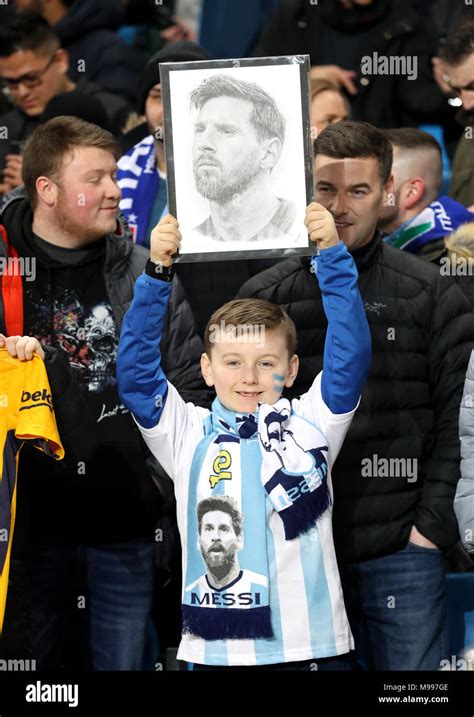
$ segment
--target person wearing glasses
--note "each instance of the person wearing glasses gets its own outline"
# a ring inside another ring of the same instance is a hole
[[[118,134],[119,124],[130,108],[123,98],[104,91],[84,78],[75,83],[68,76],[68,53],[62,48],[56,34],[39,14],[30,11],[9,17],[0,27],[0,74],[3,91],[13,104],[13,108],[0,117],[0,196],[22,184],[21,171],[22,165],[21,150],[23,144],[39,122],[48,102],[59,94],[76,90],[89,95],[94,95],[103,105],[106,110],[112,131]]]

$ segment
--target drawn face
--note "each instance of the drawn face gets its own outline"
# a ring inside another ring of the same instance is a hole
[[[248,188],[262,171],[261,162],[263,155],[262,143],[258,140],[256,131],[250,120],[254,107],[248,101],[230,97],[220,97],[209,100],[200,110],[194,128],[193,159],[194,176],[197,190],[206,198],[221,204],[228,202]]]

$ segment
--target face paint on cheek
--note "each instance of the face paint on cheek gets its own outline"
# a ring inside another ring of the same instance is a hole
[[[274,373],[272,373],[272,376],[275,382],[273,388],[274,391],[278,393],[282,393],[284,386],[284,382],[285,376]]]

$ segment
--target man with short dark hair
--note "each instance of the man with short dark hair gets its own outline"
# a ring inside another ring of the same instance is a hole
[[[85,616],[81,657],[89,652],[90,664],[94,670],[143,669],[146,629],[152,606],[154,583],[155,528],[160,500],[152,481],[158,468],[149,460],[131,418],[118,397],[115,364],[121,322],[132,298],[134,282],[146,265],[147,252],[130,242],[117,215],[120,194],[115,175],[119,149],[112,135],[98,127],[73,117],[57,117],[39,126],[28,139],[24,152],[23,176],[28,199],[20,195],[7,202],[0,215],[6,254],[31,258],[35,268],[34,282],[17,275],[4,284],[1,310],[11,326],[9,333],[27,333],[45,344],[57,347],[68,360],[92,416],[96,450],[91,458],[62,472],[42,463],[35,454],[23,462],[19,482],[31,493],[33,549],[31,564],[33,592],[32,621],[34,656],[40,669],[54,669],[62,664],[64,641],[70,632],[69,607],[79,594],[85,594]],[[197,367],[202,349],[181,285],[173,291],[174,310],[167,321],[166,337],[159,348],[183,395],[202,404],[207,402]],[[77,592],[75,582],[79,560],[87,574],[86,593]]]
[[[440,145],[432,135],[415,128],[401,128],[382,131],[393,147],[392,173],[394,182],[393,191],[381,213],[377,227],[385,234],[384,241],[391,245],[417,255],[430,261],[439,261],[446,253],[444,239],[465,223],[473,221],[474,217],[462,204],[447,196],[439,196],[442,179],[442,158]]]
[[[43,18],[35,13],[27,12],[9,17],[0,27],[0,77],[15,107],[0,117],[0,196],[21,184],[21,149],[28,136],[38,124],[49,101],[59,94],[76,90],[96,97],[103,105],[107,113],[112,131],[116,132],[119,116],[127,107],[125,100],[101,89],[83,77],[75,84],[68,76],[69,60],[67,52],[60,45],[58,37]]]
[[[459,536],[452,503],[459,475],[458,415],[465,373],[474,339],[474,321],[468,301],[451,279],[441,276],[436,266],[386,245],[375,228],[381,211],[394,187],[390,172],[392,151],[389,140],[367,123],[339,122],[326,128],[315,141],[315,198],[333,214],[339,236],[352,253],[359,272],[359,286],[372,332],[372,368],[356,415],[334,469],[334,535],[346,604],[358,650],[365,646],[368,666],[380,670],[436,670],[446,653],[446,606],[442,549],[454,544]],[[289,395],[301,395],[322,365],[326,325],[320,291],[315,287],[307,258],[290,258],[249,281],[238,296],[265,298],[285,307],[297,327],[301,371]]]
[[[453,28],[441,50],[441,63],[445,74],[444,79],[452,90],[462,99],[462,107],[457,116],[458,121],[465,128],[458,144],[452,167],[452,180],[450,191],[452,197],[466,206],[474,206],[474,21],[471,17]]]

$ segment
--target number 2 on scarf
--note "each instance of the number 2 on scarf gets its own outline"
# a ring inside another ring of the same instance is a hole
[[[211,488],[214,488],[220,480],[232,480],[232,473],[227,470],[231,465],[232,460],[230,453],[226,450],[221,450],[219,454],[215,459],[213,463],[213,469],[215,473],[209,476]]]

